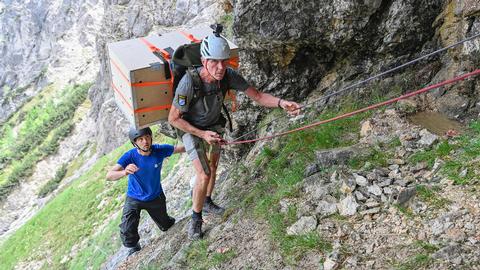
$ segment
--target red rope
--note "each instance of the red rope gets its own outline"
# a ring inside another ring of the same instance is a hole
[[[323,124],[341,119],[355,115],[366,111],[375,109],[379,107],[391,104],[399,101],[440,87],[446,85],[480,74],[480,69],[475,70],[475,71],[435,84],[421,89],[401,96],[396,98],[372,105],[358,110],[341,115],[325,120],[324,120],[291,130],[272,135],[254,139],[248,140],[232,141],[223,143],[223,145],[228,145],[248,143],[271,139],[273,138],[282,136],[310,128]]]

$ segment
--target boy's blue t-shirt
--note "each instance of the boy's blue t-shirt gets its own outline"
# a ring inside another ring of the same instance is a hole
[[[161,184],[161,169],[164,158],[171,156],[174,150],[174,146],[166,144],[161,145],[157,144],[152,144],[152,153],[148,156],[143,156],[139,154],[136,148],[134,148],[126,152],[117,162],[121,166],[125,168],[132,163],[136,165],[139,169],[138,171],[128,176],[128,183],[127,196],[128,196],[141,201],[150,201],[158,197],[163,192]]]

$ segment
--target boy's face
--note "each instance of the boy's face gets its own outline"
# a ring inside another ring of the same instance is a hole
[[[139,147],[141,149],[150,149],[152,142],[152,136],[147,134],[139,137],[135,140],[135,142]]]

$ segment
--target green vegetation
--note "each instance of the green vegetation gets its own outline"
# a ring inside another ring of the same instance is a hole
[[[446,162],[439,171],[450,179],[451,179],[457,184],[466,184],[471,183],[480,176],[476,168],[480,165],[480,161],[478,158],[480,155],[480,121],[476,121],[471,123],[468,131],[457,139],[449,141],[444,140],[431,149],[429,150],[417,152],[410,157],[411,163],[416,163],[424,161],[428,164],[429,168],[432,168],[436,158],[439,158]],[[465,175],[460,175],[464,169],[466,173]],[[455,151],[455,155],[451,154]]]
[[[299,196],[300,189],[297,184],[303,180],[305,165],[314,158],[314,151],[320,149],[327,149],[351,145],[355,142],[357,138],[346,137],[347,134],[358,134],[360,121],[369,114],[365,113],[324,125],[292,134],[283,138],[275,149],[265,147],[255,162],[258,167],[256,183],[252,189],[244,194],[241,202],[242,208],[253,208],[255,216],[266,219],[271,228],[270,235],[273,243],[278,246],[287,262],[292,263],[299,258],[308,250],[315,249],[323,252],[328,250],[332,247],[316,232],[295,236],[286,236],[286,229],[296,221],[295,209],[291,209],[285,214],[280,212],[279,203],[282,198]],[[318,120],[327,119],[336,115],[341,112],[325,112]],[[258,179],[259,173],[262,179]]]
[[[416,193],[419,197],[421,199],[426,202],[431,206],[435,207],[436,208],[445,208],[448,204],[452,203],[450,201],[444,198],[439,196],[438,191],[438,187],[429,187],[422,185],[417,185],[416,188]]]
[[[91,83],[80,85],[76,85],[72,87],[68,87],[59,92],[57,95],[29,109],[24,118],[17,128],[18,130],[16,136],[10,134],[0,141],[0,163],[8,164],[15,160],[21,158],[38,145],[42,143],[54,127],[58,126],[74,116],[75,110],[86,98]],[[9,126],[7,129],[13,128]]]
[[[224,26],[223,35],[229,39],[233,39],[233,18],[234,20],[233,8],[232,4],[228,1],[223,1],[223,8],[225,12],[225,15],[223,15],[218,22]]]
[[[113,254],[118,251],[121,246],[121,241],[119,237],[119,230],[118,225],[121,221],[121,213],[119,210],[114,216],[102,230],[93,237],[89,238],[86,242],[86,247],[80,250],[78,254],[75,255],[69,265],[69,269],[100,269],[102,264]]]
[[[400,213],[401,213],[410,219],[414,217],[414,213],[413,212],[409,207],[397,204],[394,204],[394,207],[398,209]]]
[[[121,244],[118,238],[118,226],[127,183],[126,179],[112,182],[105,180],[106,170],[112,166],[124,152],[131,148],[131,143],[126,144],[100,159],[90,169],[54,198],[30,220],[7,239],[0,247],[0,260],[4,269],[12,269],[18,262],[33,260],[43,263],[43,269],[98,269],[105,260],[117,251]],[[170,159],[165,161],[164,170],[172,169],[174,160]],[[88,148],[84,153],[93,153]],[[82,153],[81,159],[86,160]],[[70,166],[66,171],[71,171]]]
[[[408,261],[400,263],[396,263],[394,266],[395,268],[400,270],[421,269],[427,269],[432,264],[434,260],[431,255],[439,249],[437,246],[427,243],[423,241],[416,241],[411,248],[417,252],[417,254],[411,257]]]
[[[65,162],[56,172],[54,178],[53,178],[46,183],[39,191],[38,196],[42,198],[44,197],[56,189],[65,176],[67,172],[67,165]]]
[[[420,151],[410,156],[410,161],[414,164],[425,161],[430,169],[433,167],[436,158],[444,158],[448,156],[451,151],[455,149],[455,146],[450,144],[447,140],[441,142],[431,149],[423,151]]]
[[[126,181],[110,182],[105,181],[105,167],[116,160],[116,158],[128,148],[124,146],[112,153],[100,159],[89,171],[58,195],[36,215],[4,242],[0,249],[0,260],[7,269],[12,268],[17,262],[32,259],[39,261],[50,258],[43,267],[53,269],[68,268],[67,263],[61,260],[77,244],[87,241],[94,233],[94,229],[105,221],[114,211],[118,211],[121,207],[122,201],[114,199],[125,191]],[[103,207],[97,208],[100,204]]]
[[[472,183],[473,180],[478,180],[480,176],[477,170],[480,164],[480,160],[478,158],[480,155],[480,121],[474,121],[470,126],[469,132],[463,135],[459,138],[458,145],[455,145],[459,154],[453,158],[446,159],[445,164],[441,171],[457,184],[465,184]],[[464,169],[467,172],[465,176],[459,175]]]
[[[388,164],[387,160],[392,156],[391,154],[380,149],[373,148],[370,154],[364,157],[354,157],[350,159],[349,159],[348,163],[349,167],[355,169],[359,169],[365,166],[365,165],[369,165],[367,169],[378,167],[384,167],[388,165]]]
[[[51,97],[45,101],[41,102],[37,100],[29,102],[18,114],[10,119],[2,128],[0,134],[4,135],[0,138],[0,163],[3,169],[0,175],[0,200],[5,198],[9,193],[11,189],[23,179],[30,176],[33,172],[34,166],[38,161],[55,152],[58,148],[60,141],[70,133],[74,126],[72,119],[78,106],[85,101],[90,84],[84,84],[66,88],[55,95],[49,92],[54,91],[48,88],[44,91]]]
[[[189,269],[211,269],[222,264],[223,263],[227,262],[236,256],[234,249],[229,250],[224,252],[209,252],[208,249],[209,244],[207,240],[201,240],[192,242],[187,251],[187,260],[189,263]]]
[[[229,40],[233,39],[233,13],[229,13],[220,18],[220,22],[224,27],[224,29],[223,34],[224,34],[226,38],[231,39]]]

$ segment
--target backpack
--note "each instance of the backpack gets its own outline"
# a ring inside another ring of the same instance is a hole
[[[201,42],[197,42],[195,43],[185,44],[180,46],[174,51],[172,59],[170,62],[170,66],[173,77],[173,93],[174,97],[178,85],[180,81],[187,72],[192,77],[194,92],[194,96],[189,106],[192,106],[202,99],[206,94],[203,88],[203,84],[196,68],[202,66],[200,50]],[[233,131],[231,118],[225,103],[222,102],[223,111],[227,119],[222,114],[218,123],[224,127],[225,127],[228,118],[228,122],[229,132]],[[219,85],[223,86],[221,90],[224,98],[229,90],[228,90],[225,83],[226,77],[224,77]]]

